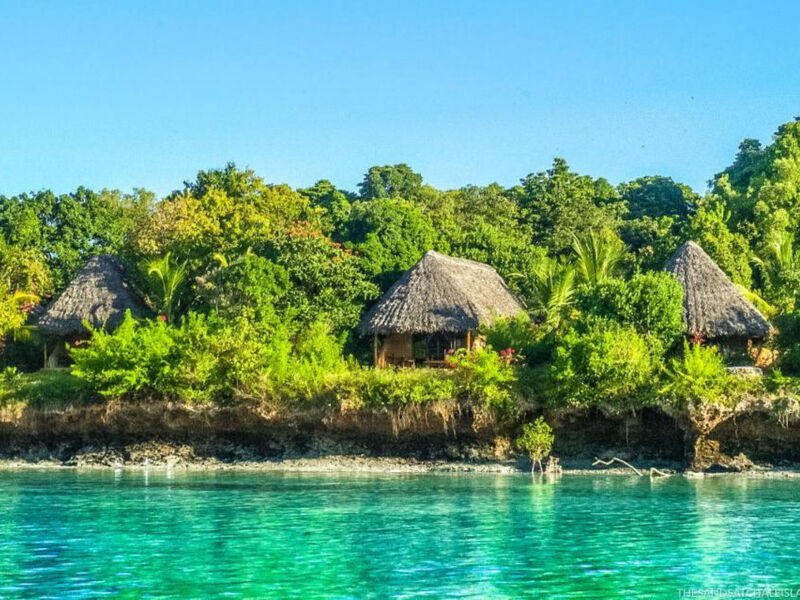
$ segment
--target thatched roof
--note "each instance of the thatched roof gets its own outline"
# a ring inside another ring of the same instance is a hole
[[[769,335],[770,327],[766,319],[743,295],[719,267],[703,250],[698,244],[688,241],[678,249],[666,264],[666,268],[684,287],[683,316],[686,335],[698,335],[708,339],[734,338],[749,339],[764,339]]]
[[[93,327],[103,327],[112,331],[122,322],[126,310],[130,309],[133,315],[139,317],[149,316],[151,312],[127,283],[122,265],[117,257],[109,255],[99,255],[91,258],[64,291],[51,303],[46,307],[35,323],[40,330],[47,334],[65,337],[86,332],[83,321],[88,321]]]
[[[524,310],[502,279],[491,266],[474,261],[446,256],[433,251],[427,251],[417,264],[405,273],[378,301],[363,317],[360,327],[361,333],[401,333],[464,332],[477,329],[478,325],[489,322],[496,316],[514,316]]]

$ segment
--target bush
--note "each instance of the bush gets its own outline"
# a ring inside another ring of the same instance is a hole
[[[789,314],[781,316],[776,319],[776,325],[778,329],[777,344],[780,351],[780,358],[779,360],[782,370],[790,374],[800,374],[800,311],[795,311]]]
[[[716,403],[725,401],[725,388],[730,379],[723,358],[715,346],[704,346],[698,343],[691,344],[684,340],[684,349],[682,358],[672,359],[667,374],[667,382],[663,390],[676,402],[683,405],[688,404]]]
[[[114,333],[92,329],[92,337],[87,344],[72,349],[73,373],[104,396],[150,397],[198,402],[227,402],[236,397],[284,397],[288,399],[307,398],[316,393],[326,377],[344,369],[340,342],[331,336],[327,324],[314,320],[293,336],[285,326],[258,327],[245,319],[224,319],[213,313],[207,316],[189,312],[178,326],[170,326],[158,320],[136,321],[129,313]]]
[[[90,329],[92,340],[84,347],[76,346],[69,351],[74,363],[72,374],[85,381],[94,389],[104,396],[118,396],[132,392],[161,390],[174,365],[173,350],[174,342],[167,325],[159,320],[137,322],[127,310],[124,320],[113,334],[100,329]]]
[[[540,415],[534,423],[528,423],[523,425],[521,436],[516,441],[518,446],[527,452],[532,461],[532,471],[538,462],[541,471],[544,472],[540,461],[550,453],[554,439],[554,435],[550,426],[544,420]]]
[[[578,308],[587,315],[615,320],[624,325],[632,326],[639,334],[651,336],[659,341],[665,350],[674,345],[683,331],[682,314],[683,291],[681,285],[669,274],[661,272],[650,272],[635,275],[628,281],[616,279],[608,280],[591,289],[585,288],[578,301]]]
[[[225,322],[213,315],[207,317],[191,313],[182,319],[180,326],[172,327],[158,320],[137,321],[128,313],[120,326],[112,334],[100,329],[92,330],[91,339],[84,345],[72,348],[70,353],[74,363],[72,372],[104,396],[141,396],[191,401],[228,400],[240,389],[254,386],[259,378],[270,373],[270,366],[280,365],[283,354],[288,354],[289,350],[281,345],[285,337],[278,332],[269,343],[243,321]]]
[[[455,384],[452,372],[432,369],[396,370],[365,368],[355,366],[340,375],[335,386],[336,398],[342,408],[349,409],[376,408],[385,406],[396,407],[454,400],[455,394]]]
[[[632,327],[603,319],[594,319],[567,332],[556,349],[554,362],[551,367],[551,376],[555,384],[553,393],[557,402],[577,406],[601,406],[618,409],[644,403],[648,396],[648,389],[656,370],[651,341],[638,333]]]
[[[280,328],[273,329],[271,338],[265,339],[265,332],[254,327],[245,320],[225,321],[213,314],[208,316],[191,313],[182,319],[181,326],[167,329],[173,344],[168,367],[158,380],[159,386],[156,391],[168,397],[194,402],[216,401],[221,402],[229,401],[238,395],[249,395],[261,386],[265,377],[275,377],[277,372],[283,375],[285,359],[291,348],[285,332]]]
[[[456,393],[462,398],[496,416],[507,416],[512,412],[514,405],[513,389],[517,379],[513,365],[516,361],[514,349],[510,348],[499,353],[489,347],[469,352],[464,349],[457,350],[447,357],[448,366],[454,370]]]
[[[521,354],[520,360],[532,366],[544,356],[549,356],[550,347],[544,342],[545,335],[539,325],[531,321],[527,314],[522,313],[512,318],[497,318],[491,326],[481,329],[480,333],[485,337],[487,345],[496,348],[513,348]]]

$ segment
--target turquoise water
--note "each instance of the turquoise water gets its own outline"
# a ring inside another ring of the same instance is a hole
[[[566,476],[556,483],[535,482],[530,476],[438,475],[326,476],[322,475],[217,473],[179,474],[128,472],[21,471],[0,473],[0,598],[180,597],[193,598],[411,598],[516,598],[520,597],[677,598],[679,589],[743,588],[782,590],[800,587],[800,481],[721,478],[701,480]]]

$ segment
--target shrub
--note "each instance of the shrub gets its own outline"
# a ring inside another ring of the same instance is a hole
[[[520,360],[532,366],[535,360],[541,359],[543,353],[550,349],[543,349],[545,335],[539,325],[531,321],[527,314],[522,313],[515,317],[496,319],[492,325],[481,329],[480,333],[485,337],[487,345],[496,348],[515,348],[521,355]]]
[[[247,325],[246,321],[223,322],[220,318],[189,313],[177,327],[172,327],[159,320],[136,321],[128,312],[121,325],[112,334],[97,328],[92,330],[91,339],[87,344],[70,349],[74,364],[72,372],[104,396],[146,396],[178,399],[190,401],[227,400],[240,388],[254,387],[259,378],[270,373],[270,367],[279,364],[278,372],[287,370],[280,366],[289,349],[280,329],[270,340],[263,339],[262,334]]]
[[[285,399],[302,399],[307,400],[324,393],[327,381],[332,377],[346,370],[347,366],[342,354],[342,340],[333,336],[327,323],[318,319],[301,328],[294,337],[293,344],[289,343],[289,353],[283,355],[285,359],[282,373],[273,372],[273,379],[276,384],[275,392]]]
[[[271,338],[266,339],[264,332],[252,326],[245,320],[226,321],[213,314],[207,316],[190,313],[182,320],[180,327],[168,328],[173,344],[173,351],[170,357],[170,368],[159,381],[160,385],[157,391],[167,396],[193,402],[215,401],[220,402],[228,401],[237,395],[248,395],[260,386],[264,377],[274,375],[273,371],[280,371],[290,348],[285,332],[279,328],[273,329]]]
[[[800,374],[800,311],[795,311],[789,314],[781,316],[776,319],[776,325],[778,329],[777,344],[780,351],[780,357],[779,361],[782,369],[788,373],[793,374]]]
[[[596,405],[617,409],[644,403],[647,398],[648,386],[654,377],[655,369],[651,340],[637,333],[632,327],[604,319],[593,319],[567,332],[555,351],[555,359],[551,367],[551,376],[555,384],[553,392],[557,402],[578,406]]]
[[[510,348],[499,353],[489,347],[469,352],[462,348],[447,356],[448,365],[454,370],[456,392],[459,396],[496,416],[507,416],[513,411],[513,388],[517,380],[514,368],[514,349]]]
[[[174,364],[172,359],[174,342],[166,324],[158,320],[138,323],[127,310],[124,320],[113,333],[88,327],[91,333],[91,341],[84,347],[74,347],[69,351],[74,363],[72,374],[85,381],[94,389],[104,396],[117,396],[134,392],[159,390]]]
[[[129,313],[115,333],[92,329],[92,338],[86,345],[71,349],[74,375],[84,380],[104,396],[142,396],[198,402],[212,401],[225,402],[237,397],[282,398],[288,399],[307,398],[318,392],[327,376],[345,369],[340,342],[331,336],[327,325],[321,321],[313,321],[293,335],[284,325],[258,326],[243,318],[228,320],[213,313],[209,315],[189,313],[174,328],[158,320],[137,322]]]
[[[669,274],[661,272],[648,272],[633,276],[629,281],[610,279],[603,282],[594,288],[585,288],[578,301],[578,306],[581,311],[588,315],[615,320],[624,325],[631,325],[639,334],[651,336],[658,340],[664,349],[669,349],[677,340],[683,331],[682,314],[683,291],[681,285]]]
[[[364,368],[355,366],[341,374],[336,384],[336,396],[341,407],[346,409],[376,408],[384,406],[396,407],[410,405],[418,405],[452,400],[455,395],[455,386],[452,372],[432,369],[395,370]]]
[[[663,389],[676,403],[698,405],[704,403],[716,403],[725,401],[725,388],[729,378],[723,358],[716,347],[703,345],[684,341],[684,349],[682,358],[672,359],[666,376],[667,382]]]
[[[554,439],[554,435],[550,426],[544,420],[540,415],[535,422],[524,424],[522,429],[522,433],[516,442],[518,446],[528,453],[532,462],[532,471],[538,462],[540,471],[544,472],[540,461],[550,453]]]

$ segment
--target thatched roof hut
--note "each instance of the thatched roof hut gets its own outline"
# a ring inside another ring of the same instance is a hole
[[[496,317],[515,316],[525,310],[492,266],[466,259],[449,257],[434,251],[427,251],[415,266],[408,270],[378,301],[364,316],[360,325],[361,335],[374,334],[374,357],[376,366],[395,364],[404,365],[422,362],[428,364],[440,362],[446,350],[462,347],[472,348],[474,341],[473,334],[481,324],[489,323]]]
[[[719,267],[704,251],[698,244],[689,240],[679,248],[666,264],[666,269],[680,282],[684,289],[683,316],[686,334],[699,336],[711,340],[735,339],[744,340],[750,339],[761,340],[769,335],[770,325],[763,315],[750,303]]]
[[[132,289],[126,279],[122,265],[117,257],[109,255],[99,255],[91,258],[64,291],[51,303],[46,307],[34,324],[46,334],[62,337],[73,337],[87,332],[82,322],[86,321],[95,327],[104,327],[112,331],[122,322],[126,310],[130,309],[134,316],[145,317],[152,314],[141,299]]]
[[[362,320],[360,328],[362,334],[375,333],[381,334],[402,333],[464,332],[477,329],[479,325],[497,316],[514,316],[525,310],[492,266],[466,259],[450,257],[433,251],[427,251],[415,266],[408,270],[379,300],[366,314]]]

